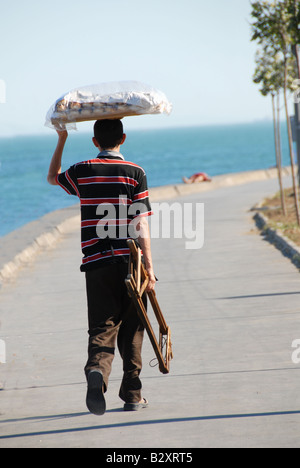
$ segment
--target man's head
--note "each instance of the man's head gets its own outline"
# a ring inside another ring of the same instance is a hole
[[[97,120],[94,125],[94,136],[93,141],[95,146],[99,147],[103,150],[112,149],[119,147],[120,145],[124,143],[126,136],[123,132],[123,125],[121,120],[115,119],[113,120],[107,119],[103,120]]]

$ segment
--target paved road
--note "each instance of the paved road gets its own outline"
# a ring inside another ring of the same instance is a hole
[[[87,343],[84,277],[79,271],[81,255],[78,232],[69,233],[52,249],[40,255],[31,267],[24,269],[13,283],[2,288],[0,294],[1,338],[5,340],[7,348],[7,363],[0,365],[0,380],[5,385],[0,394],[0,447],[97,447],[116,448],[150,447],[157,448],[224,447],[300,447],[300,365],[292,362],[292,341],[300,338],[300,297],[299,270],[256,232],[249,208],[264,196],[277,190],[276,180],[269,180],[197,194],[176,200],[182,202],[205,202],[205,244],[201,250],[185,250],[185,239],[153,240],[153,255],[159,282],[157,286],[158,298],[166,319],[172,330],[174,355],[169,376],[164,376],[147,364],[154,357],[149,341],[145,338],[143,379],[144,394],[151,402],[149,409],[134,413],[123,412],[118,393],[121,375],[121,363],[118,353],[115,358],[107,399],[107,412],[102,418],[89,414],[85,406],[86,385],[83,372]]]

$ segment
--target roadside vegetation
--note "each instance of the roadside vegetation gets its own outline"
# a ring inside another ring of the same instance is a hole
[[[275,230],[279,229],[286,237],[293,241],[296,245],[300,246],[300,228],[297,221],[297,216],[295,206],[295,197],[294,192],[292,188],[284,190],[284,195],[286,203],[287,214],[284,216],[281,205],[281,195],[279,191],[274,197],[265,199],[262,206],[262,212],[268,219],[268,226]]]
[[[293,95],[295,114],[297,147],[300,147],[300,21],[300,0],[260,0],[251,2],[252,8],[251,40],[257,42],[258,46],[255,62],[256,66],[252,81],[260,86],[259,90],[262,95],[271,97],[271,102],[273,114],[276,167],[277,166],[280,191],[274,198],[267,200],[265,204],[269,209],[265,211],[266,216],[291,238],[299,244],[300,232],[300,218],[299,197],[300,173],[297,166],[300,162],[296,161],[290,117],[289,100],[289,94]],[[292,178],[292,188],[287,191],[283,189],[282,174],[281,125],[281,112],[283,108],[287,127]]]

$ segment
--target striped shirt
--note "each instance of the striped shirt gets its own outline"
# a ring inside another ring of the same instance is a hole
[[[81,204],[81,244],[83,255],[81,271],[91,270],[113,262],[128,262],[129,250],[126,242],[128,238],[135,237],[134,220],[139,216],[148,216],[152,214],[149,198],[146,174],[142,168],[131,162],[125,161],[120,153],[113,151],[102,151],[96,159],[80,162],[72,166],[66,171],[56,176],[56,181],[68,194],[78,196]]]

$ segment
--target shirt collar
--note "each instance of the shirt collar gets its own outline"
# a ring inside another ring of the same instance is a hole
[[[124,158],[122,154],[120,152],[111,150],[103,150],[98,154],[97,158],[101,159],[105,158],[118,159],[124,160]]]

